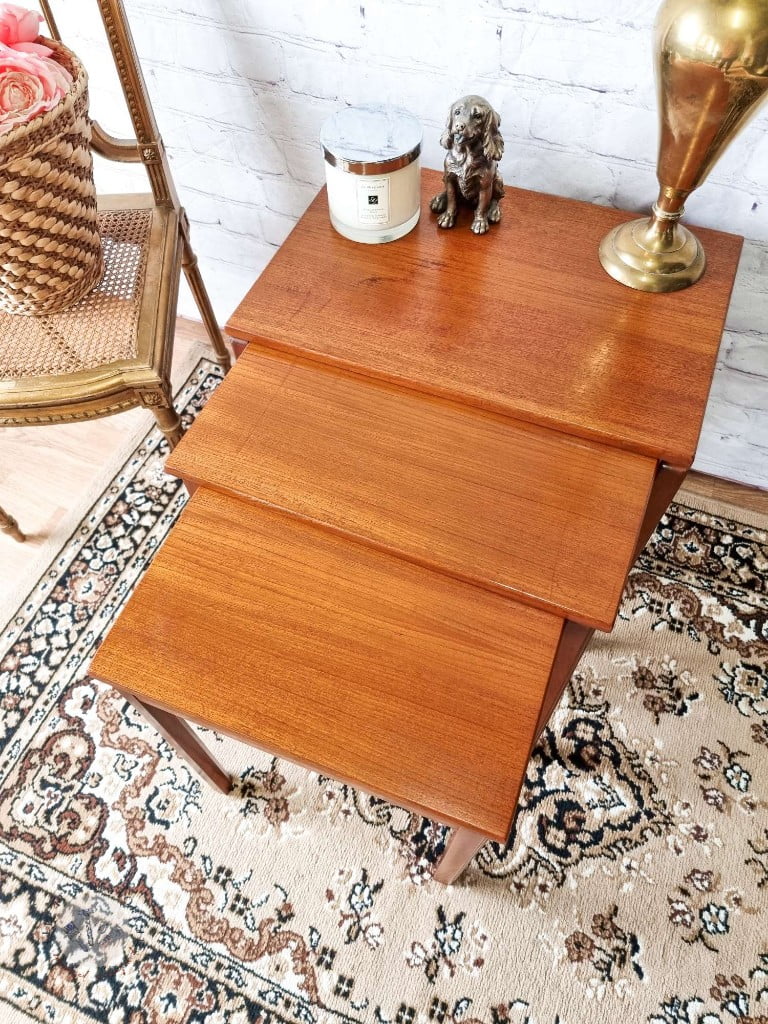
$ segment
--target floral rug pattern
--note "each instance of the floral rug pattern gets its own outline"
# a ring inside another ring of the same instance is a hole
[[[673,504],[632,572],[615,632],[594,639],[531,760],[512,836],[506,849],[489,842],[457,885],[442,888],[429,877],[447,832],[436,823],[202,729],[200,733],[237,781],[227,798],[201,783],[117,693],[87,676],[90,657],[185,503],[184,490],[162,471],[163,441],[153,429],[103,494],[3,634],[0,650],[0,1020],[122,1024],[575,1024],[623,1021],[653,1024],[768,1024],[768,531],[706,510]],[[179,399],[189,424],[220,379],[217,369],[203,360]]]

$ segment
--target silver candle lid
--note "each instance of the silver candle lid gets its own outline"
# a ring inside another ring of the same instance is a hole
[[[418,119],[405,109],[387,105],[367,105],[346,108],[334,114],[323,124],[320,139],[326,161],[333,166],[354,174],[373,175],[391,172],[406,166],[418,158],[421,148],[422,130]]]

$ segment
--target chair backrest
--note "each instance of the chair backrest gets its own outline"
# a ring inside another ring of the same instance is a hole
[[[96,121],[92,121],[92,149],[107,159],[123,162],[140,162],[144,164],[156,205],[180,207],[171,175],[166,153],[159,133],[132,35],[122,0],[94,0],[99,9],[113,59],[135,132],[135,139],[127,140],[116,138],[104,130]],[[39,0],[51,38],[62,41],[51,7],[50,0]]]

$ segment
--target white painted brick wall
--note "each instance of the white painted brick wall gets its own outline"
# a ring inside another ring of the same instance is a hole
[[[645,209],[655,194],[656,110],[651,64],[651,28],[658,0],[160,0],[125,0],[181,195],[194,225],[194,238],[218,314],[224,319],[279,245],[324,178],[316,140],[324,118],[344,103],[391,101],[412,109],[425,124],[424,165],[439,168],[443,156],[438,141],[446,109],[454,97],[473,90],[486,95],[501,113],[506,146],[502,172],[509,183],[636,210]],[[689,202],[690,221],[745,234],[746,243],[696,463],[701,470],[768,487],[768,110],[753,123]],[[71,0],[58,4],[66,34],[90,65],[96,114],[113,132],[129,131],[98,35],[93,0]],[[98,173],[105,186],[123,187],[136,168]],[[189,296],[182,296],[182,311],[195,314]]]

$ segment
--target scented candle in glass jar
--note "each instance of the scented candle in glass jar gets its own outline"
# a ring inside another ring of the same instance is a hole
[[[418,222],[420,211],[420,156],[422,132],[419,121],[405,109],[385,105],[348,107],[336,113],[324,123],[321,133],[321,143],[324,154],[330,219],[335,229],[344,236],[358,242],[377,243],[393,241],[408,233]]]

